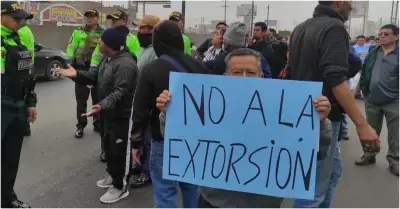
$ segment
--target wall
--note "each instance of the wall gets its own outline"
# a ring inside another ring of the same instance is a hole
[[[60,26],[36,25],[29,25],[34,35],[36,41],[42,44],[43,46],[52,48],[65,50],[67,46],[73,30],[78,27],[66,26]],[[212,36],[211,34],[207,35],[203,34],[188,33],[187,35],[197,46],[201,44],[205,39]]]

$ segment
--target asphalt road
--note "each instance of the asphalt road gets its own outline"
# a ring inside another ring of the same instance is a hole
[[[75,139],[74,135],[76,122],[75,115],[76,104],[74,94],[74,83],[67,78],[53,82],[40,82],[36,88],[39,100],[38,107],[38,119],[32,126],[32,136],[25,139],[20,163],[20,167],[15,189],[20,199],[29,203],[36,207],[77,207],[86,208],[117,207],[121,208],[144,207],[153,207],[153,194],[151,186],[140,189],[130,189],[130,197],[116,204],[110,205],[101,204],[99,198],[106,191],[95,186],[96,181],[106,176],[105,165],[97,160],[100,152],[100,139],[98,134],[92,131],[91,123],[86,127],[84,139]],[[385,127],[381,137],[383,142],[382,147],[383,152],[377,156],[377,164],[369,167],[358,167],[354,165],[354,160],[360,156],[361,152],[354,126],[350,123],[350,140],[342,143],[343,174],[335,195],[332,207],[383,208],[399,208],[399,180],[389,172],[385,156],[387,148],[386,138],[387,132]],[[291,200],[285,200],[282,207],[291,207]],[[362,101],[359,101],[360,107],[364,109]]]

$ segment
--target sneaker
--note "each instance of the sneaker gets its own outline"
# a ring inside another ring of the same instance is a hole
[[[104,151],[103,149],[100,155],[100,161],[102,162],[106,162],[106,156]]]
[[[109,175],[104,179],[100,180],[97,182],[97,186],[101,188],[108,188],[112,187],[112,184],[113,180],[111,176]]]
[[[17,200],[12,201],[11,203],[4,205],[2,205],[2,208],[31,208],[31,206],[27,204],[22,202],[23,201]]]
[[[349,138],[348,133],[342,133],[341,139],[342,138],[344,140],[349,140]]]
[[[390,164],[389,167],[391,173],[397,176],[399,176],[399,166],[395,164]]]
[[[98,132],[96,133],[101,133],[101,128],[98,126],[94,126],[93,131]]]
[[[26,129],[24,132],[24,136],[31,136],[31,130],[30,129]]]
[[[376,159],[375,156],[370,157],[370,156],[363,155],[359,160],[355,161],[355,164],[361,166],[366,166],[371,164],[375,164],[376,163]]]
[[[129,191],[127,190],[121,190],[114,187],[110,187],[106,193],[100,198],[100,201],[103,203],[109,204],[110,203],[114,203],[128,196],[129,195]]]
[[[75,133],[75,138],[82,138],[84,134],[83,129],[79,128],[78,128]]]
[[[132,182],[131,187],[132,188],[140,188],[145,186],[149,184],[150,182],[151,184],[151,178],[149,176],[141,174],[141,175]]]

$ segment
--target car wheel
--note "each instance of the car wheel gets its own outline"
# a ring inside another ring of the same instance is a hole
[[[60,77],[56,76],[55,71],[58,68],[62,68],[62,65],[60,61],[56,60],[52,60],[48,65],[46,73],[46,75],[48,79],[48,80],[53,81],[58,79]]]

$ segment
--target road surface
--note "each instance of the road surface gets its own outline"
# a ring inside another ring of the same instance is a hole
[[[67,78],[52,82],[43,81],[37,84],[36,89],[39,99],[38,108],[38,119],[32,126],[32,136],[25,139],[21,158],[20,167],[15,189],[20,199],[29,203],[36,207],[79,207],[83,208],[116,207],[122,208],[143,207],[153,207],[153,194],[151,185],[143,189],[130,190],[130,196],[126,199],[113,205],[100,204],[99,198],[106,190],[96,187],[96,181],[105,177],[105,165],[98,160],[100,149],[100,139],[98,134],[92,131],[92,126],[90,122],[85,131],[84,139],[75,139],[74,135],[76,122],[75,115],[76,104],[74,94],[74,83]],[[382,138],[382,153],[377,156],[377,164],[369,167],[358,167],[354,165],[354,160],[360,156],[361,152],[359,144],[353,124],[350,123],[350,141],[342,142],[343,176],[337,188],[332,207],[384,208],[399,208],[399,180],[389,172],[385,156],[387,148],[386,138],[387,134],[386,128],[383,129]],[[282,207],[291,207],[291,200],[285,200]],[[359,104],[363,109],[363,103],[359,100]]]

